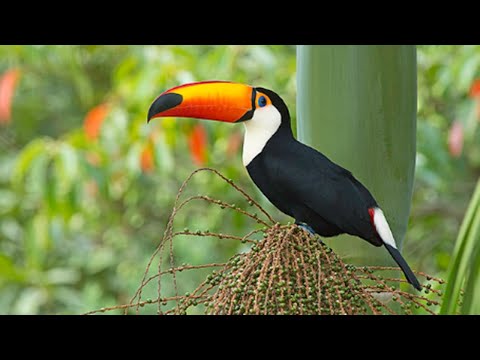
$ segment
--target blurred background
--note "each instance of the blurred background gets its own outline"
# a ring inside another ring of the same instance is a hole
[[[161,239],[178,189],[189,173],[200,167],[213,167],[232,179],[256,199],[280,222],[291,221],[266,201],[250,180],[241,162],[243,127],[216,123],[168,119],[146,122],[146,113],[153,99],[167,88],[186,82],[213,79],[231,80],[274,89],[286,100],[295,121],[296,71],[296,47],[291,46],[0,46],[0,313],[35,314],[81,313],[111,305],[127,303],[138,287],[149,259]],[[480,46],[418,46],[418,112],[417,157],[413,204],[403,252],[411,267],[445,279],[459,229],[480,172],[480,146],[477,140],[480,117],[480,51]],[[255,224],[236,214],[198,203],[179,215],[177,222],[183,227],[243,235]],[[195,264],[225,261],[244,245],[211,239],[186,241],[176,243],[175,255],[179,262]],[[192,181],[193,194],[201,193],[243,206],[248,206],[228,185],[208,175],[201,174]],[[199,272],[182,278],[183,286],[197,284],[206,274]]]

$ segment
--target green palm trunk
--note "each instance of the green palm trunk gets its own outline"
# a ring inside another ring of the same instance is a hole
[[[297,53],[297,113],[297,130],[299,139],[322,152],[338,164],[348,169],[371,191],[387,217],[398,246],[401,247],[406,232],[411,202],[415,165],[416,141],[416,46],[298,46]],[[375,248],[366,242],[350,236],[344,235],[325,241],[341,256],[353,264],[385,265],[394,263],[384,248]]]

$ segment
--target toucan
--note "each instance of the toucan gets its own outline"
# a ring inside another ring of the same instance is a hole
[[[296,140],[292,132],[289,110],[282,98],[272,90],[228,81],[203,81],[176,86],[162,93],[154,100],[149,109],[147,121],[161,117],[182,117],[221,121],[229,123],[243,123],[245,127],[243,150],[243,163],[252,180],[260,190],[279,210],[295,219],[295,223],[314,233],[324,237],[332,237],[344,233],[356,236],[377,247],[384,246],[402,270],[407,280],[416,290],[422,290],[418,280],[399,251],[384,213],[368,189],[346,169],[336,164],[321,152]]]

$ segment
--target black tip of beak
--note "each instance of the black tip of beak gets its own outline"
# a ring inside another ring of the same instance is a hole
[[[158,117],[158,113],[159,114],[175,107],[181,104],[183,100],[182,95],[174,93],[167,93],[158,97],[152,104],[148,112],[147,123],[153,118]]]

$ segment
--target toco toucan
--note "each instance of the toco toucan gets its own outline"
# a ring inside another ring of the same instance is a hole
[[[385,215],[367,188],[354,177],[351,172],[336,164],[320,152],[296,140],[292,133],[289,110],[283,100],[274,92],[265,88],[224,81],[204,81],[177,86],[164,92],[153,101],[148,113],[148,120],[159,117],[183,117],[214,120],[232,123],[243,122],[246,128],[243,149],[243,162],[251,178],[265,196],[281,211],[294,218],[296,222],[324,237],[330,237],[345,233],[360,237],[375,246],[384,245],[404,273],[406,278],[416,289],[421,290],[421,286],[414,274],[398,250]]]

